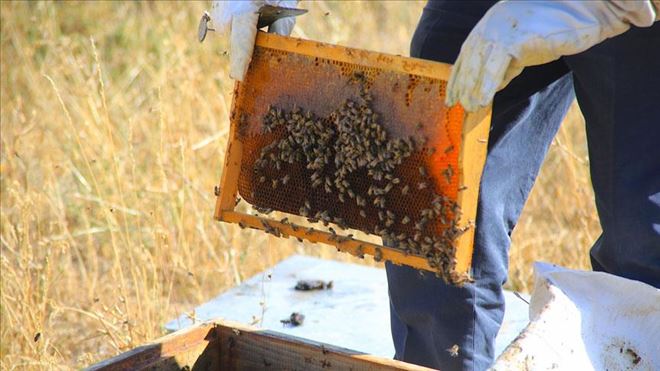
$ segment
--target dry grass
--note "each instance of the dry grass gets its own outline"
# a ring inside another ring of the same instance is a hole
[[[341,259],[333,250],[279,240],[214,222],[211,218],[216,183],[223,158],[232,83],[227,77],[226,45],[216,36],[201,45],[195,41],[197,19],[206,3],[137,3],[133,2],[55,3],[1,2],[1,101],[2,147],[0,164],[1,184],[1,332],[0,357],[3,368],[81,367],[162,335],[161,324],[294,252]],[[561,129],[513,238],[511,286],[525,291],[529,286],[531,261],[542,259],[573,267],[588,267],[586,249],[599,233],[589,184],[582,118],[576,108]],[[304,3],[312,11],[299,21],[298,35],[318,40],[405,55],[422,3]]]

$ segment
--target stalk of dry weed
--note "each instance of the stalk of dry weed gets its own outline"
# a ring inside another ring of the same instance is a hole
[[[56,3],[1,2],[1,71],[0,238],[0,359],[2,368],[72,368],[86,365],[163,335],[162,323],[296,251],[355,262],[331,249],[281,240],[212,221],[214,184],[218,183],[228,128],[227,116],[233,82],[227,79],[226,45],[214,36],[201,45],[195,41],[196,24],[205,2],[108,2]],[[587,170],[583,131],[579,113],[574,109],[556,140],[512,241],[511,287],[522,290],[529,289],[531,261],[541,259],[573,267],[587,267],[586,249],[598,232]],[[407,56],[408,45],[423,2],[343,2],[303,2],[311,12],[299,20],[296,36]]]

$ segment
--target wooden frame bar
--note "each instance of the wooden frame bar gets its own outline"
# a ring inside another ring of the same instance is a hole
[[[215,320],[170,334],[155,341],[91,366],[87,370],[91,371],[140,370],[246,370],[270,368],[274,369],[321,370],[329,369],[348,370],[401,370],[422,371],[431,369],[402,362],[357,352],[347,349],[304,339],[268,330],[263,330],[226,320]]]
[[[243,145],[236,134],[236,126],[237,117],[233,117],[220,186],[222,190],[216,202],[215,215],[216,220],[232,223],[239,223],[247,227],[263,230],[274,227],[284,235],[332,245],[341,251],[357,256],[367,254],[380,257],[396,264],[403,264],[423,270],[433,270],[425,258],[407,254],[400,250],[363,241],[355,240],[343,241],[326,232],[315,230],[310,232],[304,227],[299,228],[270,219],[239,212],[235,210]],[[490,106],[474,113],[465,113],[459,157],[460,191],[457,201],[461,209],[461,216],[457,227],[467,230],[456,239],[456,277],[464,277],[469,273],[473,249],[474,231],[481,174],[485,161],[490,123]],[[449,78],[451,66],[447,64],[425,60],[389,55],[259,32],[256,41],[257,46],[358,65],[445,80]],[[232,102],[232,113],[236,103]],[[238,83],[235,88],[235,94],[238,88]]]

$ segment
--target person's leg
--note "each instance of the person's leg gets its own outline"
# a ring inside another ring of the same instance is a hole
[[[481,370],[489,367],[494,355],[494,339],[502,322],[504,307],[502,288],[507,276],[510,236],[546,153],[548,147],[573,99],[572,79],[564,62],[559,62],[527,69],[506,88],[495,96],[486,164],[483,172],[477,216],[472,276],[476,281],[461,288],[447,285],[432,274],[423,274],[412,268],[386,264],[389,289],[392,332],[397,359],[444,370]],[[475,4],[471,2],[450,2],[453,11],[425,10],[412,42],[411,56],[453,63],[465,38],[481,16],[471,11],[456,13],[458,4]],[[458,344],[458,355],[454,356],[447,350]]]
[[[603,231],[591,251],[592,264],[594,269],[645,282],[660,288],[660,24],[656,23],[653,27],[644,29],[634,28],[619,36],[604,42],[579,55],[566,58],[567,63],[574,72],[576,94],[586,122],[592,182],[596,197],[596,203]]]

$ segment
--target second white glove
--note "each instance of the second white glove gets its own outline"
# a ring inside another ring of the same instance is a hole
[[[454,66],[448,83],[446,101],[447,105],[453,105],[460,102],[466,110],[473,111],[490,103],[497,91],[503,88],[527,66],[538,65],[550,62],[563,56],[577,54],[608,38],[618,35],[628,30],[631,24],[641,27],[652,26],[657,16],[653,4],[648,0],[634,1],[615,0],[611,1],[501,1],[490,8],[471,32],[463,44],[459,55]]]

